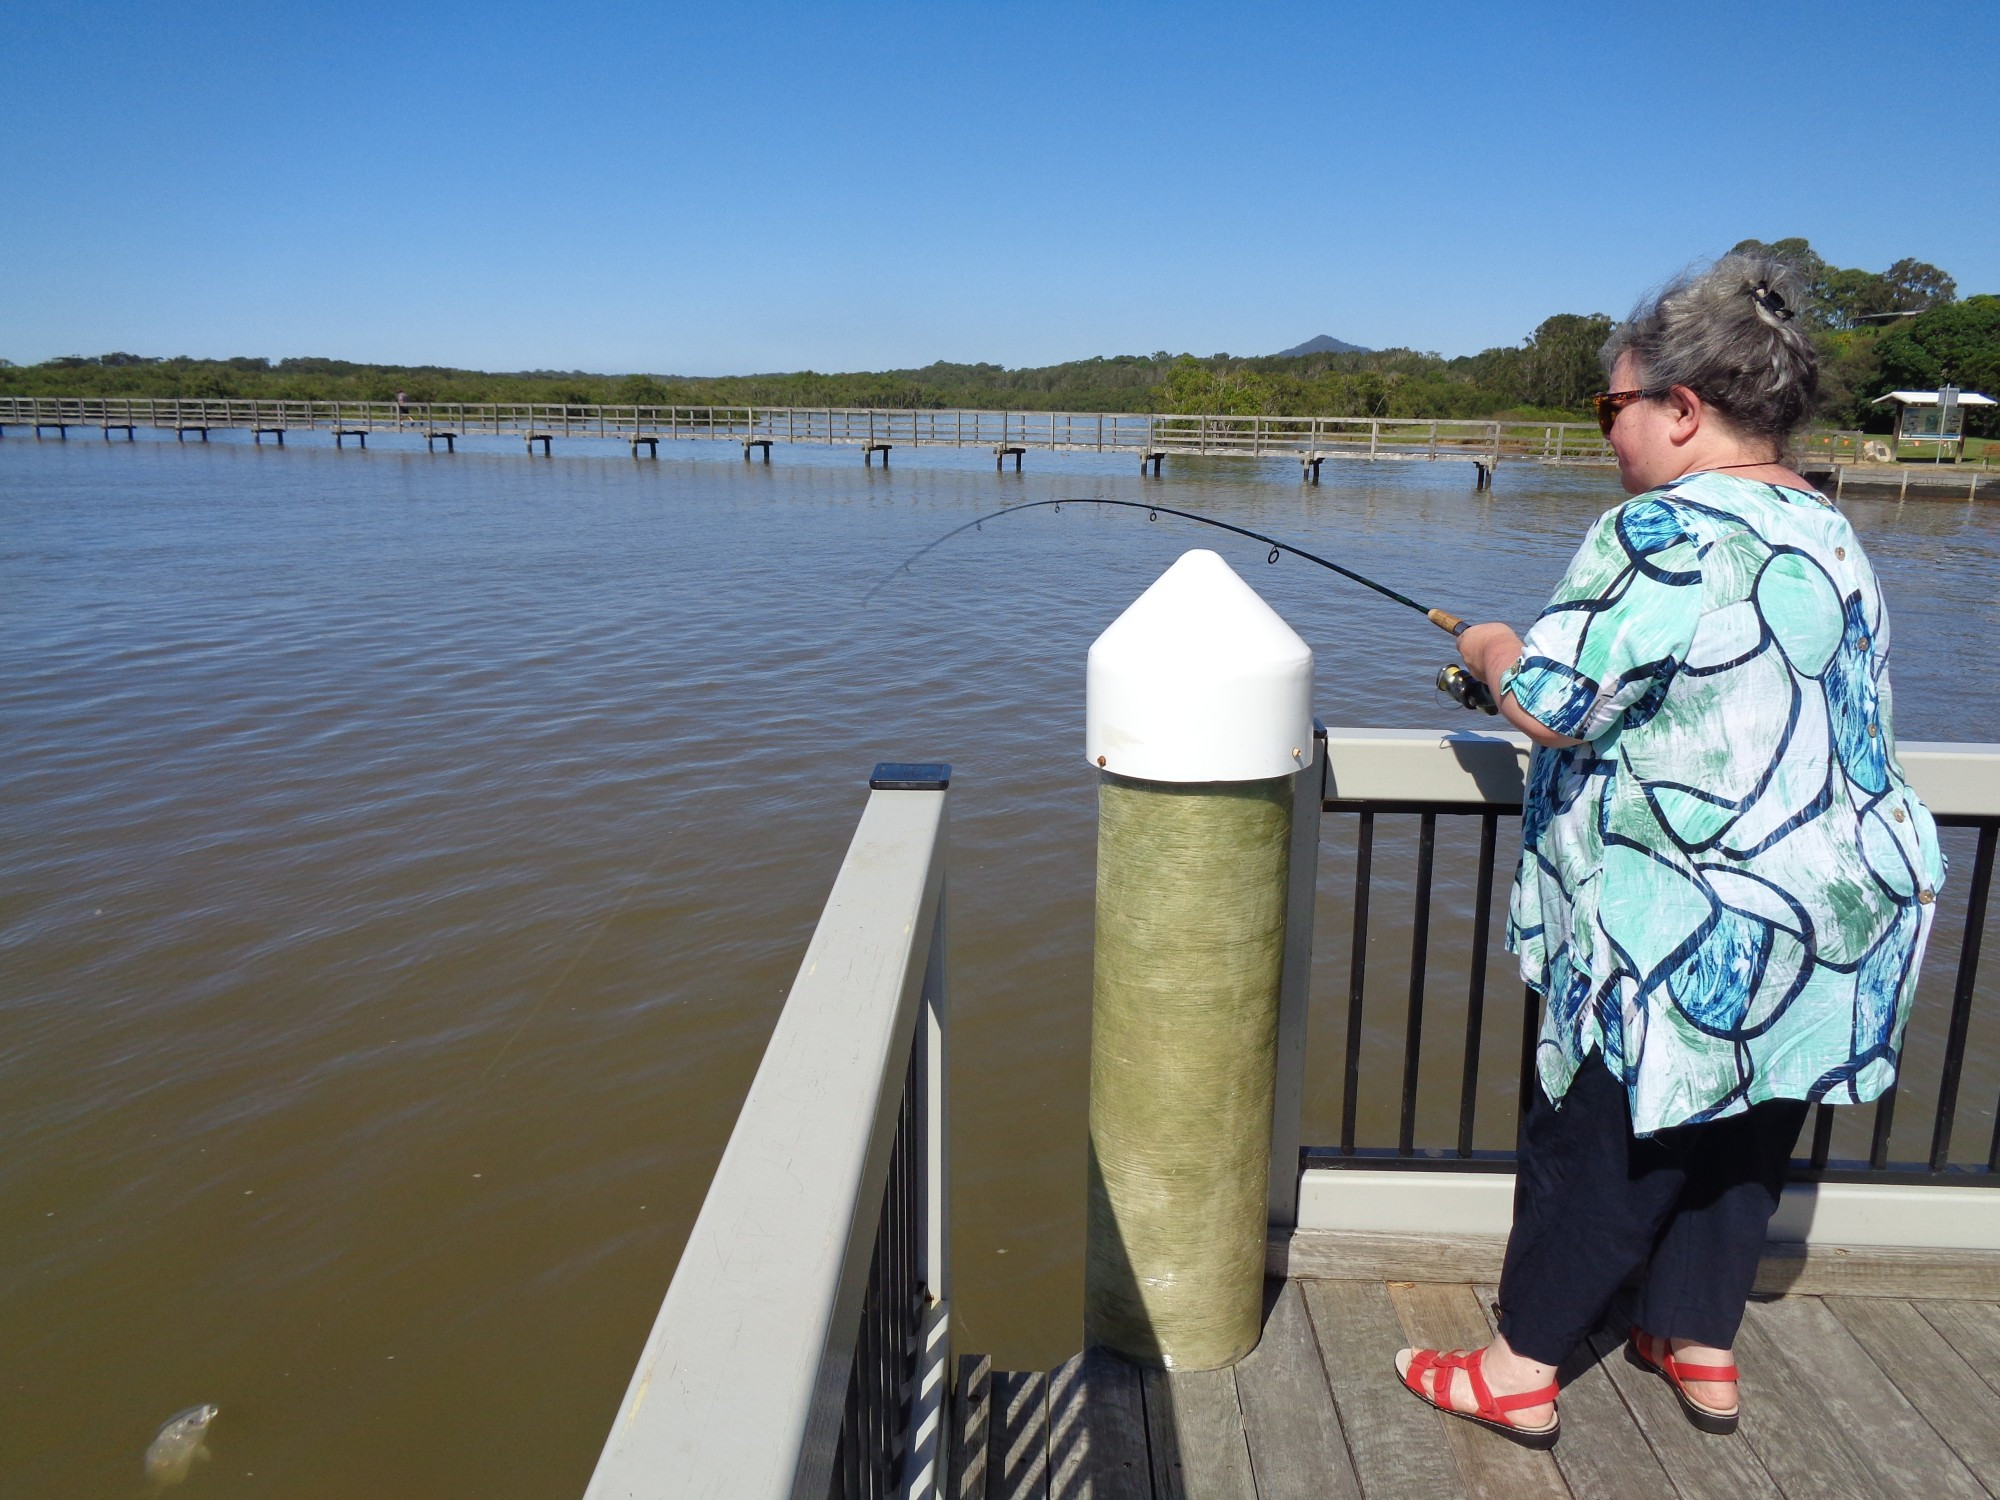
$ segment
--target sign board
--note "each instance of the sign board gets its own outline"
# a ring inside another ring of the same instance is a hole
[[[1907,404],[1902,407],[1897,433],[1899,441],[1915,445],[1930,444],[1942,448],[1962,441],[1963,415],[1959,389],[1947,385],[1939,389],[1934,403]]]
[[[1903,407],[1898,428],[1898,437],[1905,441],[1936,441],[1940,435],[1939,428],[1942,408],[1932,405],[1908,405]]]

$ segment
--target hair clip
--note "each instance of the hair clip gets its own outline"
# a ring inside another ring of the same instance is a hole
[[[1766,313],[1780,321],[1788,321],[1794,317],[1794,310],[1788,306],[1782,297],[1763,282],[1759,282],[1750,290],[1749,295],[1762,312]]]

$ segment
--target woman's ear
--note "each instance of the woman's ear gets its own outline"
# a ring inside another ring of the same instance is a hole
[[[1685,444],[1699,433],[1707,415],[1705,405],[1699,396],[1690,387],[1673,386],[1664,399],[1671,418],[1669,433],[1671,440],[1677,445]]]

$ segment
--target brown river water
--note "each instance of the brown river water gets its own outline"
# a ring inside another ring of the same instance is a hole
[[[1473,493],[1469,465],[1342,465],[1307,490],[1290,462],[1174,461],[1165,481],[1140,480],[1130,459],[1030,454],[1027,474],[995,476],[984,455],[900,452],[893,471],[860,469],[849,451],[781,450],[770,467],[686,444],[636,464],[614,445],[531,462],[510,446],[461,453],[17,440],[0,460],[0,1496],[141,1495],[143,1451],[166,1416],[206,1401],[221,1407],[186,1495],[540,1497],[580,1494],[881,758],[951,761],[957,1342],[1013,1368],[1052,1365],[1078,1343],[1095,781],[1082,756],[1083,656],[1093,636],[1186,547],[1215,546],[1316,646],[1319,713],[1333,725],[1470,727],[1428,684],[1450,645],[1421,619],[1321,571],[1198,527],[1091,507],[1006,517],[935,552],[864,606],[862,594],[897,558],[986,509],[1050,495],[1154,498],[1276,532],[1459,613],[1527,622],[1595,513],[1619,497],[1610,472],[1504,467],[1493,494]],[[1850,504],[1894,609],[1897,730],[1904,739],[2000,740],[2000,509],[1918,501]],[[1407,958],[1411,820],[1381,820],[1363,1134],[1392,1140]],[[1453,1138],[1471,834],[1442,831],[1420,1143]],[[1328,819],[1304,1136],[1335,1139],[1346,993],[1348,820]],[[1520,991],[1496,950],[1479,1144],[1509,1140]],[[1974,1035],[1959,1155],[1982,1155],[2000,1070],[1994,958]],[[1917,1027],[1933,1057],[1957,942],[1946,910]],[[1913,1118],[1894,1154],[1921,1155],[1928,1119]]]

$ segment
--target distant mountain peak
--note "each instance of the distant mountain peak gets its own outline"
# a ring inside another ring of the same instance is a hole
[[[1294,347],[1280,351],[1275,357],[1294,357],[1315,354],[1365,353],[1374,352],[1365,347],[1346,342],[1322,333]]]

